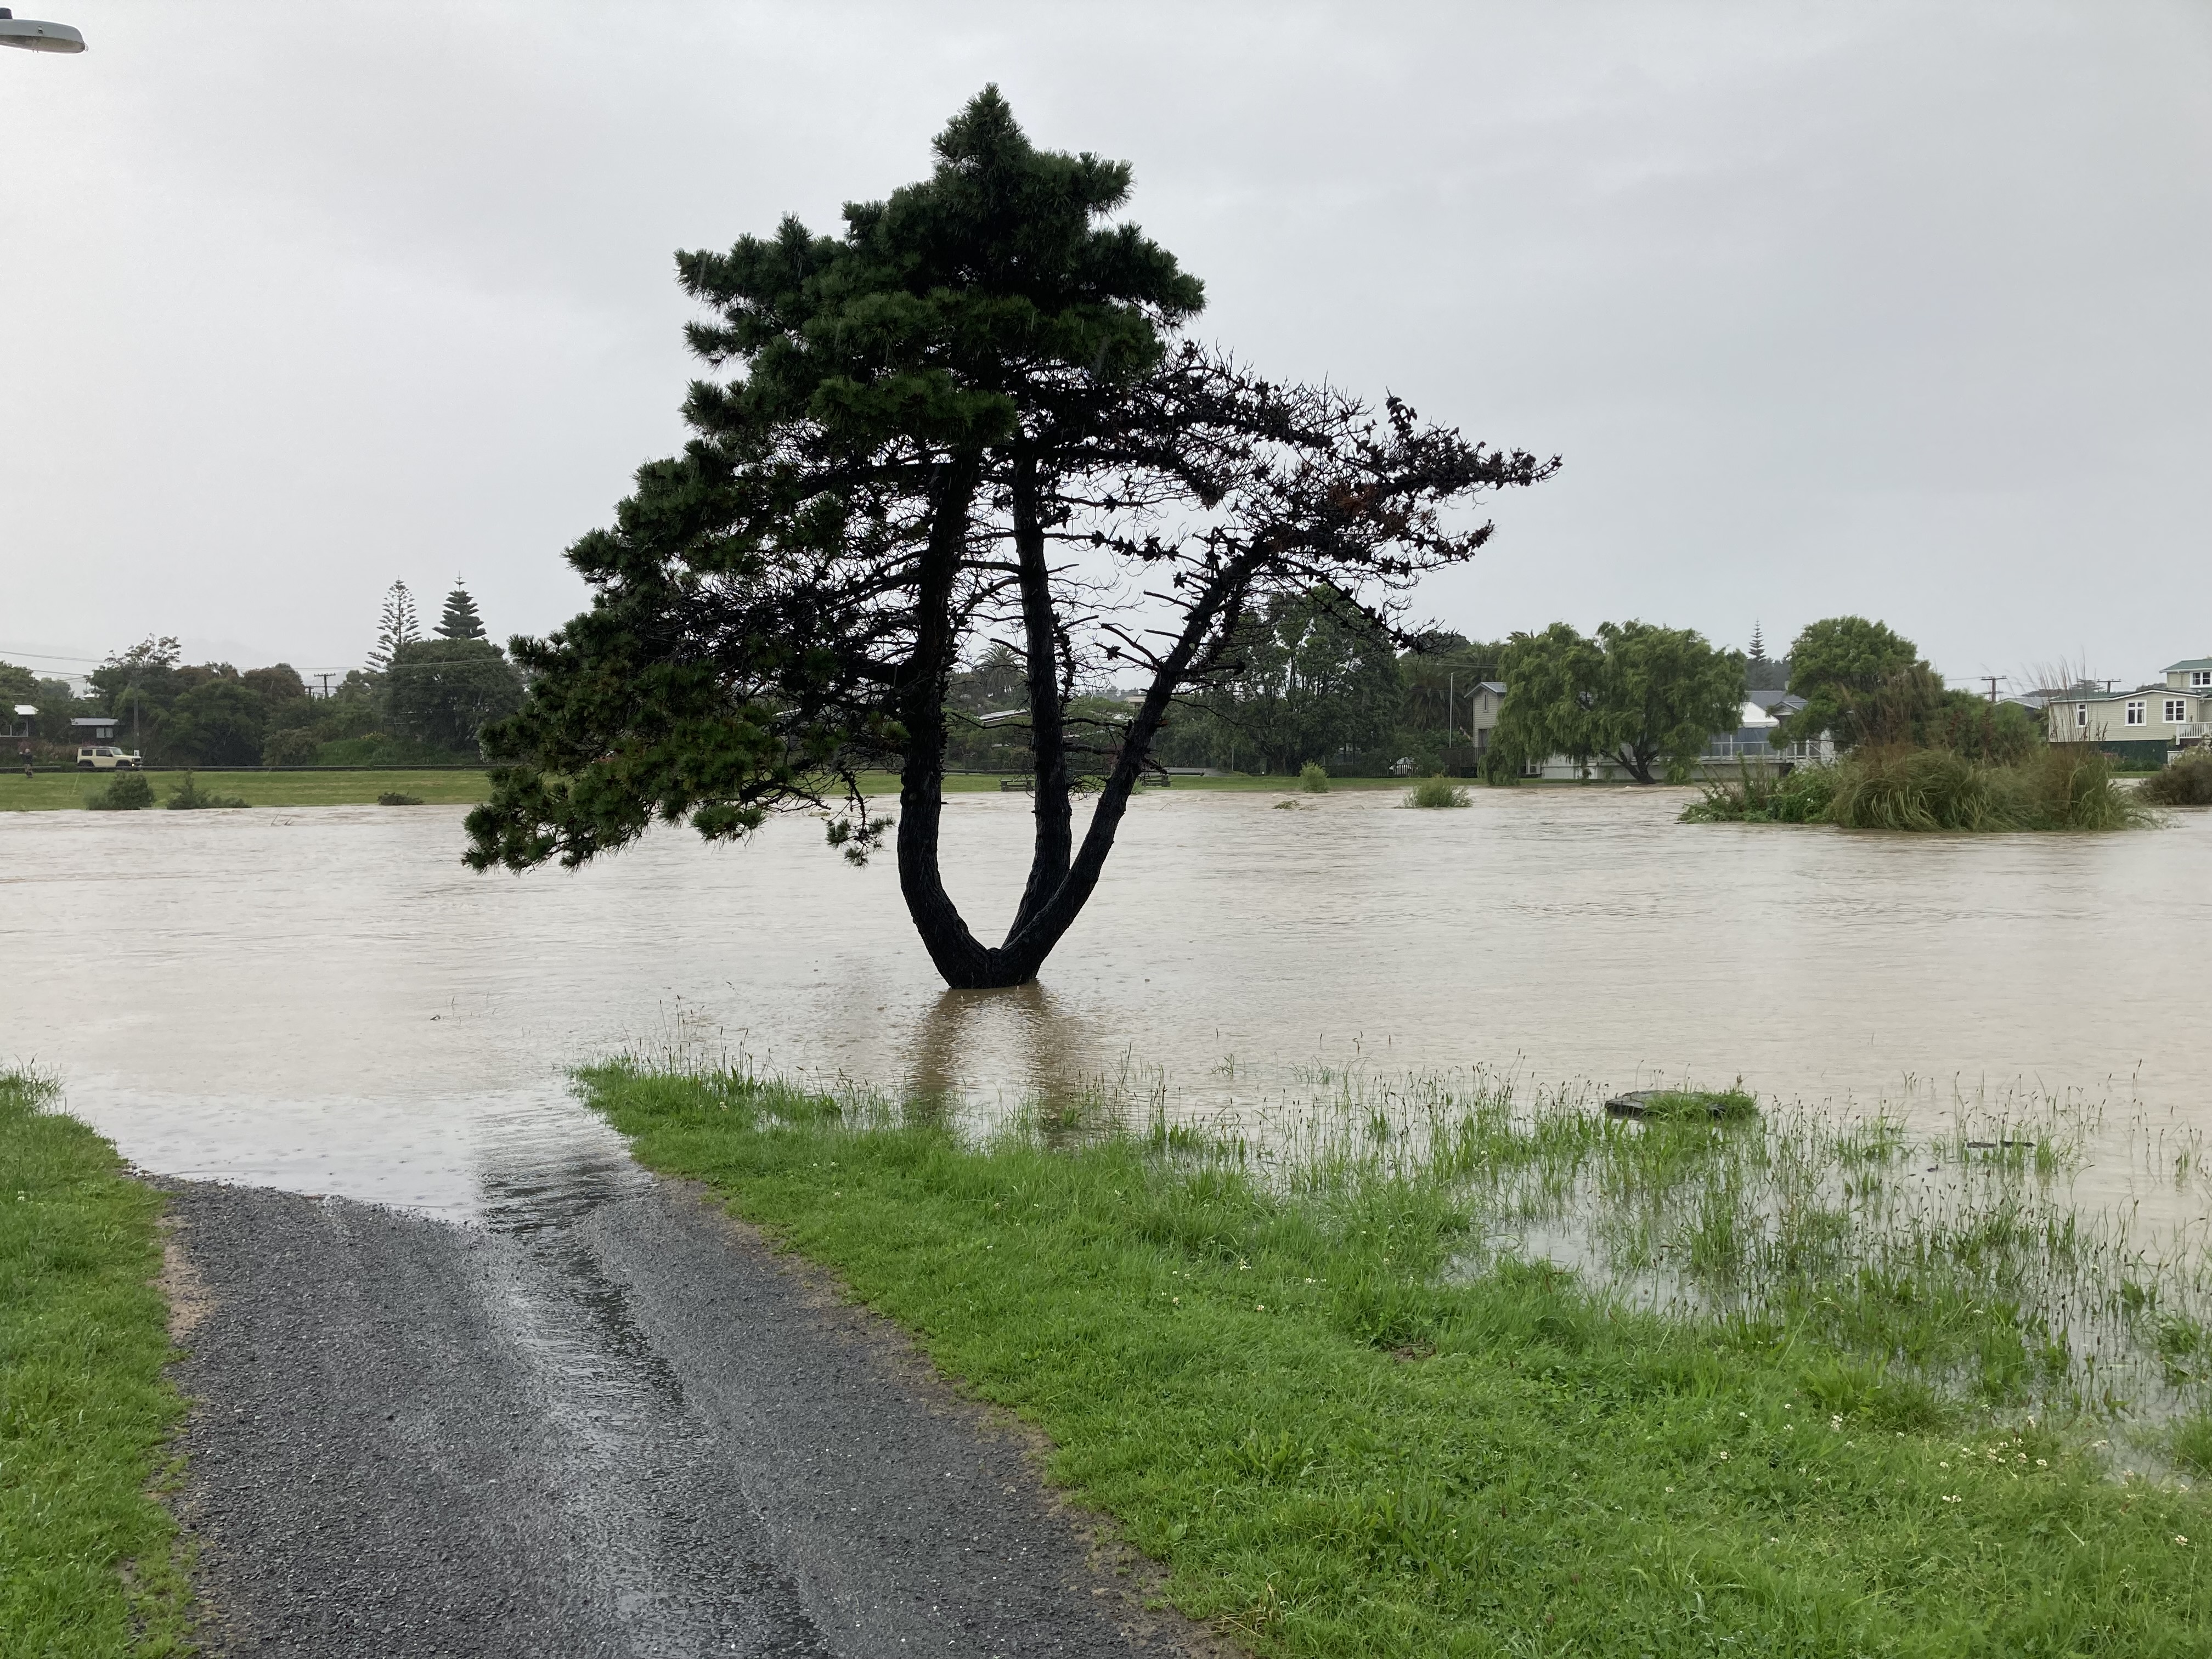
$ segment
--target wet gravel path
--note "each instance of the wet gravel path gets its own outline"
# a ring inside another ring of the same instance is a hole
[[[1040,1486],[1023,1439],[947,1390],[885,1326],[826,1297],[803,1273],[685,1188],[651,1184],[548,1219],[521,1207],[501,1222],[465,1228],[345,1201],[177,1182],[169,1190],[191,1415],[180,1516],[196,1539],[210,1648],[223,1654],[349,1656],[1000,1655],[1079,1656],[1212,1653],[1201,1632],[1155,1613]]]

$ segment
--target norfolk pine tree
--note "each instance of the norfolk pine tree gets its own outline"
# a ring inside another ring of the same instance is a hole
[[[446,599],[441,620],[434,631],[441,638],[451,641],[486,639],[486,631],[473,599],[458,582]]]
[[[1425,427],[1394,399],[1379,416],[1338,392],[1273,384],[1178,336],[1203,301],[1200,285],[1133,227],[1105,222],[1128,194],[1126,165],[1035,149],[989,88],[939,135],[933,176],[880,202],[848,206],[842,238],[817,236],[787,218],[774,237],[678,258],[684,287],[716,314],[688,331],[694,350],[731,380],[694,381],[684,412],[696,434],[680,456],[645,465],[611,528],[583,537],[568,557],[595,590],[592,608],[547,640],[514,641],[532,686],[520,714],[486,733],[495,793],[470,820],[471,865],[579,864],[662,821],[689,821],[709,839],[746,835],[775,811],[842,804],[828,838],[859,859],[893,826],[870,814],[858,774],[889,763],[902,769],[896,855],[908,910],[940,975],[955,988],[1006,987],[1030,980],[1093,890],[1139,774],[1173,702],[1231,672],[1243,623],[1271,599],[1325,586],[1378,620],[1419,574],[1474,556],[1491,526],[1449,520],[1479,489],[1538,482],[1557,465]],[[982,944],[944,890],[938,863],[949,687],[962,659],[999,643],[1022,660],[1034,758],[1035,820],[1030,878],[1001,944]],[[1146,683],[1133,714],[1109,726],[1070,718],[1081,676],[1135,665]],[[1074,785],[1083,770],[1103,774],[1080,844],[1073,833]]]

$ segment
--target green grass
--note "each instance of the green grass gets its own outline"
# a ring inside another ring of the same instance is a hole
[[[1561,1100],[1520,1109],[1497,1090],[1376,1098],[1346,1091],[1324,1130],[1268,1144],[1209,1141],[1155,1115],[1147,1128],[1116,1133],[1076,1104],[975,1141],[919,1108],[828,1099],[734,1075],[661,1075],[617,1064],[584,1073],[585,1089],[650,1167],[698,1178],[915,1333],[942,1369],[1039,1426],[1054,1444],[1049,1472],[1167,1566],[1169,1598],[1267,1655],[2198,1655],[2212,1649],[2212,1516],[2176,1478],[2118,1478],[2106,1449],[2120,1431],[2082,1407],[2079,1371],[2031,1294],[2107,1291],[2112,1331],[2185,1318],[2186,1284],[2048,1230],[2037,1199],[2069,1155],[2064,1146],[1907,1146],[1890,1124],[1829,1129],[1763,1113],[1747,1125],[1621,1123]],[[1589,1273],[1554,1266],[1530,1241],[1578,1214]],[[1905,1178],[1927,1159],[1954,1171],[1955,1189],[1930,1210]],[[1607,1289],[1638,1274],[1681,1290],[1665,1307]]]
[[[255,807],[374,804],[381,793],[404,793],[440,805],[475,805],[489,798],[488,775],[482,771],[392,770],[350,772],[229,772],[200,775],[199,782]],[[88,795],[106,787],[113,775],[71,772],[42,773],[27,781],[17,771],[0,774],[0,811],[82,809]],[[155,771],[142,775],[155,791],[171,791],[185,775]]]
[[[113,1149],[80,1122],[42,1110],[49,1089],[23,1074],[0,1073],[0,1652],[52,1656],[173,1654],[185,1648],[187,1590],[173,1522],[149,1489],[167,1467],[167,1439],[184,1409],[164,1370],[172,1353],[162,1297],[153,1282],[161,1265],[158,1195],[125,1176]]]

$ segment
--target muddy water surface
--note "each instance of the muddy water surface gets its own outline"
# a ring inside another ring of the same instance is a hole
[[[1902,838],[1773,828],[1678,826],[1676,791],[1479,791],[1466,811],[1407,811],[1386,792],[1303,798],[1170,791],[1136,802],[1101,891],[1033,988],[945,994],[906,922],[890,866],[848,870],[806,821],[775,824],[750,848],[711,849],[671,831],[585,872],[478,877],[460,867],[458,808],[344,808],[0,817],[0,1060],[33,1063],[62,1078],[69,1102],[147,1168],[414,1206],[454,1215],[547,1206],[627,1179],[619,1148],[569,1097],[564,1068],[623,1048],[894,1090],[945,1091],[997,1108],[1098,1086],[1196,1116],[1284,1108],[1349,1067],[1369,1078],[1483,1066],[1543,1083],[1731,1082],[1787,1099],[1947,1112],[1953,1092],[2075,1094],[2212,1128],[2212,1024],[2202,989],[2212,928],[2212,814],[2180,814],[2166,830],[2099,837]],[[951,884],[975,917],[1004,917],[1022,878],[1027,798],[957,796],[946,810]]]

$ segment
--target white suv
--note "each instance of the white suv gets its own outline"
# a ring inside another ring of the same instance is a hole
[[[143,767],[142,757],[136,751],[125,752],[114,746],[103,744],[79,747],[76,763],[78,769],[90,770],[105,769],[137,769]]]

